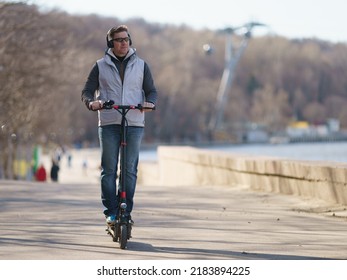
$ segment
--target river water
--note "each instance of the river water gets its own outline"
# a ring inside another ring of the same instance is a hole
[[[347,142],[315,142],[311,143],[296,143],[280,144],[276,145],[272,144],[244,144],[232,145],[206,146],[201,149],[224,151],[222,152],[238,153],[244,155],[250,155],[269,156],[281,158],[302,160],[325,161],[331,161],[347,163]],[[155,148],[151,150],[143,150],[140,154],[140,160],[144,160],[157,161],[157,152]]]

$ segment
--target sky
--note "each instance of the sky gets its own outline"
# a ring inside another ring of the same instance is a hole
[[[74,14],[82,15],[94,13],[102,16],[113,17],[123,20],[134,18],[143,18],[149,23],[155,23],[179,25],[184,24],[195,29],[201,29],[208,28],[214,30],[223,29],[227,27],[237,27],[251,21],[263,23],[267,27],[258,27],[253,30],[255,35],[271,34],[283,36],[291,39],[312,38],[330,41],[334,43],[347,43],[347,0],[341,0],[133,0],[127,1],[109,0],[29,0],[26,2],[36,4],[44,10],[55,8]]]

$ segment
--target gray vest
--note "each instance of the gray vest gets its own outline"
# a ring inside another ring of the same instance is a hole
[[[135,55],[131,55],[135,52],[131,48],[128,55],[131,56],[126,68],[123,83],[122,83],[119,72],[109,56],[105,55],[103,58],[97,61],[99,72],[99,91],[96,98],[104,101],[109,100],[113,100],[116,105],[134,105],[143,104],[144,100],[143,84],[144,70],[144,61]],[[110,110],[104,110],[98,111],[99,121],[99,126],[114,124],[121,124],[121,116],[119,112],[113,109]],[[126,116],[129,126],[137,126],[144,127],[144,113],[142,113],[138,110],[130,110]]]

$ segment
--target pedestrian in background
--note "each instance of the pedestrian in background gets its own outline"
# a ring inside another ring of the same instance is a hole
[[[58,162],[56,160],[52,159],[52,164],[50,173],[51,181],[53,182],[57,182],[58,180],[58,176],[60,168]]]
[[[43,164],[41,163],[37,170],[36,169],[35,177],[37,181],[41,182],[45,182],[47,179],[47,173],[45,168]]]

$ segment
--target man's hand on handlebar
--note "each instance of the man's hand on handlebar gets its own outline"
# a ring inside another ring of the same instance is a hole
[[[155,106],[153,103],[149,102],[144,102],[143,106],[142,104],[143,110],[142,108],[141,112],[145,112],[152,111],[154,110]]]
[[[89,109],[94,111],[101,110],[103,107],[103,103],[105,103],[101,100],[94,100],[96,101],[91,101],[89,104]]]

